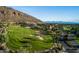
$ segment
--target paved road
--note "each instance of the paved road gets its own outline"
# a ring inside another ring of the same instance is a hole
[[[79,46],[75,40],[70,40],[72,41],[68,40],[70,41],[70,45],[66,42],[69,42],[63,39],[59,42],[64,46],[65,52],[72,53],[79,53]]]
[[[61,43],[64,47],[65,51],[64,52],[72,53],[76,53],[77,49],[77,48],[70,47],[66,42],[62,41],[61,42]]]
[[[0,53],[5,53],[5,51],[4,50],[0,50]]]

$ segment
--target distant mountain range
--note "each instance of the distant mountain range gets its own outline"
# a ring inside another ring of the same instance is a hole
[[[46,21],[46,23],[55,24],[79,24],[79,22],[71,22],[59,21]]]
[[[18,23],[22,22],[29,23],[36,23],[36,24],[40,23],[44,23],[40,20],[32,16],[27,14],[28,13],[24,13],[22,12],[9,7],[4,6],[0,6],[0,22],[13,22]],[[46,21],[45,23],[49,23],[54,24],[79,24],[79,22],[72,22],[58,21]]]

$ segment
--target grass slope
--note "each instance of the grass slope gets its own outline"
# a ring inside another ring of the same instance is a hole
[[[9,26],[7,29],[7,37],[6,35],[7,39],[6,41],[7,43],[7,47],[11,50],[21,52],[29,52],[42,51],[46,49],[49,49],[52,45],[52,37],[49,35],[44,35],[42,38],[45,40],[40,40],[39,38],[35,36],[35,32],[36,34],[35,30],[33,30],[29,28],[25,28],[18,26]],[[31,35],[32,35],[32,36],[31,37]]]

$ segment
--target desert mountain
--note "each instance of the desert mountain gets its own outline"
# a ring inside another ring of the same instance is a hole
[[[1,21],[5,22],[9,22],[20,23],[20,22],[31,23],[33,24],[34,22],[34,24],[41,23],[43,22],[38,19],[25,13],[21,12],[9,7],[4,6],[0,6],[0,22],[3,22]]]

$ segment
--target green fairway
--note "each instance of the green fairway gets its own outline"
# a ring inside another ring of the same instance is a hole
[[[79,37],[75,37],[76,42],[79,44]]]
[[[6,43],[7,41],[7,46],[10,50],[22,52],[24,51],[25,52],[29,51],[27,52],[41,51],[45,50],[46,49],[50,49],[48,48],[52,47],[52,37],[49,35],[45,36],[47,35],[43,35],[43,37],[41,37],[45,40],[40,40],[39,38],[35,36],[35,32],[36,34],[35,30],[29,29],[31,28],[26,28],[19,26],[9,26],[7,29],[7,37],[6,35],[7,38]]]

